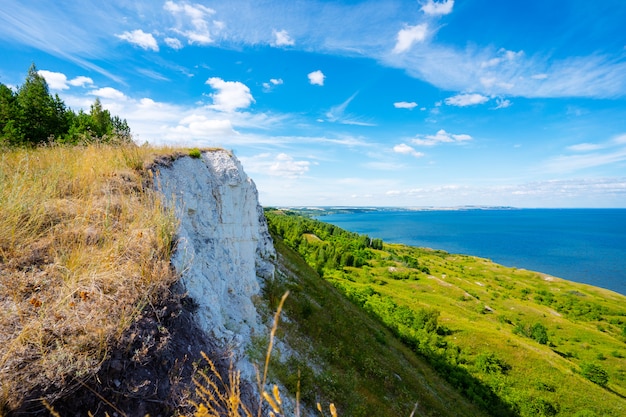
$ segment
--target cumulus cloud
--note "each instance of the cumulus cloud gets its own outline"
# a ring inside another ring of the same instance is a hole
[[[211,107],[217,110],[229,112],[248,107],[255,101],[250,92],[250,89],[243,83],[235,81],[224,81],[223,79],[216,77],[207,79],[206,84],[212,87],[216,92],[209,95],[213,100],[213,104]]]
[[[82,87],[86,85],[91,85],[93,84],[93,80],[89,77],[83,76],[78,76],[73,79],[68,81],[68,82],[71,86],[75,86]]]
[[[296,42],[291,38],[286,30],[282,30],[278,31],[274,30],[273,32],[274,36],[274,40],[273,45],[278,46],[293,46]]]
[[[219,138],[223,138],[237,134],[233,127],[232,122],[227,119],[211,119],[204,115],[200,115],[194,113],[180,120],[177,126],[168,129],[166,136],[170,139],[185,141],[196,141],[204,139]]]
[[[412,147],[403,143],[393,147],[393,151],[397,153],[413,156],[417,158],[425,156],[422,152],[418,152]]]
[[[284,84],[282,79],[270,79],[270,81],[262,84],[264,91],[268,92],[269,91],[273,88],[273,87]]]
[[[199,4],[179,3],[172,1],[167,1],[164,5],[164,9],[172,14],[176,20],[176,25],[172,30],[181,35],[187,38],[188,44],[195,44],[206,45],[213,42],[211,31],[217,32],[222,29],[224,25],[222,22],[209,19],[217,12],[210,8]]]
[[[48,71],[46,70],[38,70],[37,73],[45,79],[50,89],[55,90],[63,90],[69,88],[66,75],[62,73]]]
[[[437,16],[446,15],[452,12],[454,4],[454,0],[445,0],[442,2],[437,2],[433,0],[428,0],[422,7],[421,9],[425,14],[433,16]]]
[[[471,106],[486,103],[489,99],[489,97],[480,94],[475,93],[471,94],[461,94],[451,97],[445,99],[445,103],[448,105],[462,107]]]
[[[106,87],[94,90],[89,93],[98,97],[103,98],[114,100],[124,100],[127,98],[124,93],[118,90],[111,87]]]
[[[407,26],[399,31],[397,35],[397,41],[393,51],[396,55],[397,54],[408,51],[414,43],[419,42],[423,42],[426,38],[428,31],[428,26],[425,22],[414,26]]]
[[[140,47],[145,50],[149,50],[158,51],[159,49],[157,42],[153,35],[149,33],[144,32],[140,28],[131,32],[127,31],[115,36],[120,39],[128,41],[130,43]]]
[[[412,109],[416,107],[417,105],[417,103],[413,102],[409,102],[403,101],[401,102],[395,102],[394,105],[395,108],[410,109]]]
[[[317,85],[322,86],[324,85],[324,81],[326,77],[321,70],[317,70],[308,74],[308,78],[310,83],[313,85]]]
[[[472,136],[465,134],[453,134],[446,132],[443,128],[434,135],[419,135],[414,139],[412,141],[413,144],[421,146],[433,146],[445,143],[461,143],[466,142],[472,140]]]
[[[179,39],[170,37],[166,37],[164,40],[167,46],[171,47],[170,48],[178,50],[183,48],[183,44],[182,43]]]
[[[38,70],[38,74],[42,76],[46,81],[50,89],[55,90],[66,90],[70,88],[70,86],[76,86],[80,87],[93,84],[93,80],[91,78],[84,76],[80,76],[73,78],[75,79],[68,80],[66,75],[62,73],[49,71],[45,70]]]

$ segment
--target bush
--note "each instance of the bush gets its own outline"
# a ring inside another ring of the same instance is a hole
[[[596,364],[590,363],[583,363],[581,366],[581,374],[586,378],[592,382],[604,387],[608,384],[609,377],[607,372],[600,366]]]
[[[189,151],[189,156],[197,159],[201,157],[201,152],[198,148],[194,148],[190,150]]]

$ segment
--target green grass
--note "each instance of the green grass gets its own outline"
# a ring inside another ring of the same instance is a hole
[[[276,354],[270,365],[270,374],[285,385],[292,399],[296,397],[299,378],[301,401],[313,407],[320,398],[335,404],[340,416],[409,416],[418,402],[417,416],[476,416],[487,415],[457,392],[422,359],[399,341],[385,326],[352,303],[306,264],[302,257],[287,246],[280,237],[274,236],[274,243],[279,255],[277,281],[267,286],[265,295],[268,300],[277,300],[286,289],[291,292],[285,304],[284,313],[287,318],[278,328],[278,334],[299,354],[279,361]],[[266,340],[259,340],[257,359],[263,358]]]
[[[470,399],[495,415],[492,399],[460,380],[468,374],[485,385],[516,413],[523,416],[587,414],[601,416],[626,416],[626,389],[624,357],[626,353],[626,297],[609,291],[548,276],[536,272],[504,267],[485,259],[393,244],[385,244],[383,250],[363,249],[360,237],[281,213],[267,213],[272,229],[281,233],[292,247],[297,249],[327,280],[376,317],[417,352],[426,357],[435,368]],[[439,312],[436,336],[398,322],[404,307],[416,313],[430,309]],[[599,366],[609,376],[606,388],[583,377],[581,369],[591,363]],[[357,267],[341,265],[347,252],[366,258],[365,265]],[[547,329],[547,341],[532,335],[533,326]],[[341,252],[341,263],[330,255]],[[300,240],[297,234],[308,234]]]

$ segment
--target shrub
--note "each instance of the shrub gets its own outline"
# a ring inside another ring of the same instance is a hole
[[[189,151],[189,156],[197,159],[201,157],[201,152],[198,148],[194,148],[190,150]]]
[[[581,366],[581,374],[586,378],[592,382],[604,387],[608,384],[609,377],[607,372],[600,366],[596,364],[592,363],[583,363]]]

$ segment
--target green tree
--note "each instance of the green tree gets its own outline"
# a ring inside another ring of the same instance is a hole
[[[24,137],[21,128],[20,119],[21,121],[21,114],[16,95],[12,90],[5,85],[0,83],[0,145],[17,145],[23,142]]]
[[[51,136],[57,138],[67,131],[65,115],[65,106],[58,96],[54,97],[50,96],[48,85],[44,78],[38,74],[35,64],[31,64],[25,82],[19,89],[17,95],[17,101],[21,110],[22,117],[15,121],[19,124],[25,142],[34,145],[45,142]]]

